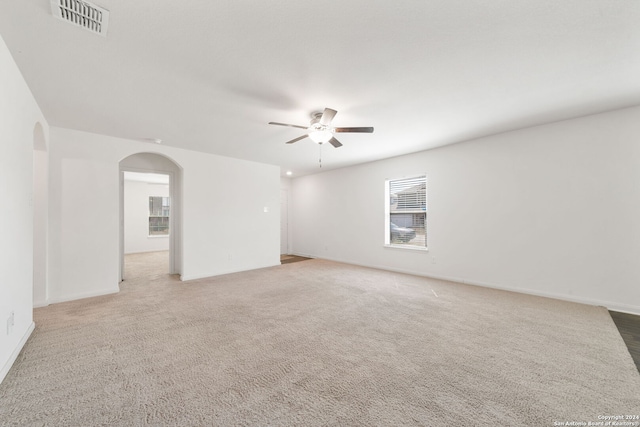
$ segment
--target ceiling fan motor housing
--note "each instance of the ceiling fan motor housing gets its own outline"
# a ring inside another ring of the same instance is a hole
[[[321,124],[320,121],[322,117],[323,113],[321,112],[315,112],[311,114],[311,119],[309,128],[320,130],[330,130],[331,128],[330,126],[324,125]]]

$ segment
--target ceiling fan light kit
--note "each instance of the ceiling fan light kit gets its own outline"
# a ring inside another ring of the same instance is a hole
[[[333,130],[329,129],[317,129],[319,130],[314,130],[310,132],[309,133],[309,138],[315,142],[319,144],[322,144],[328,142],[333,136]]]
[[[338,132],[343,133],[373,133],[373,127],[347,127],[335,128],[330,125],[338,111],[326,107],[323,112],[315,112],[311,114],[310,126],[302,126],[276,122],[269,122],[269,124],[274,125],[291,127],[304,129],[308,130],[308,133],[285,143],[291,144],[308,137],[313,141],[321,145],[328,142],[336,148],[338,148],[343,145],[335,138],[334,134]]]

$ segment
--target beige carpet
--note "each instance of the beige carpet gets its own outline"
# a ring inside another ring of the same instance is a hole
[[[119,294],[54,305],[35,310],[36,329],[0,389],[0,420],[2,425],[90,426],[95,425],[298,425],[553,426],[555,422],[596,422],[601,415],[640,414],[640,377],[606,309],[316,260],[189,282],[165,274],[166,267],[146,266],[142,258],[128,260],[126,280]]]

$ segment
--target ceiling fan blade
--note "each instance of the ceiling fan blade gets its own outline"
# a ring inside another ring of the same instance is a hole
[[[306,126],[301,126],[297,125],[289,124],[274,122],[269,122],[268,124],[272,125],[276,125],[283,126],[299,128],[304,129],[308,129],[308,127]]]
[[[329,126],[332,120],[337,113],[337,111],[329,108],[325,108],[319,123],[324,126]]]
[[[348,132],[357,133],[373,133],[374,129],[373,127],[342,127],[338,128],[334,128],[335,132],[342,132],[346,133]]]
[[[291,144],[308,137],[308,134],[307,134],[305,135],[304,135],[294,139],[287,142],[285,143],[287,144]]]
[[[342,146],[343,144],[338,141],[335,137],[332,137],[328,142],[336,148],[338,148]]]

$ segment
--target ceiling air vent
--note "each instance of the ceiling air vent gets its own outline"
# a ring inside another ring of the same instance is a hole
[[[51,0],[52,13],[57,18],[85,29],[93,33],[106,36],[109,19],[109,11],[101,7],[84,0]]]

